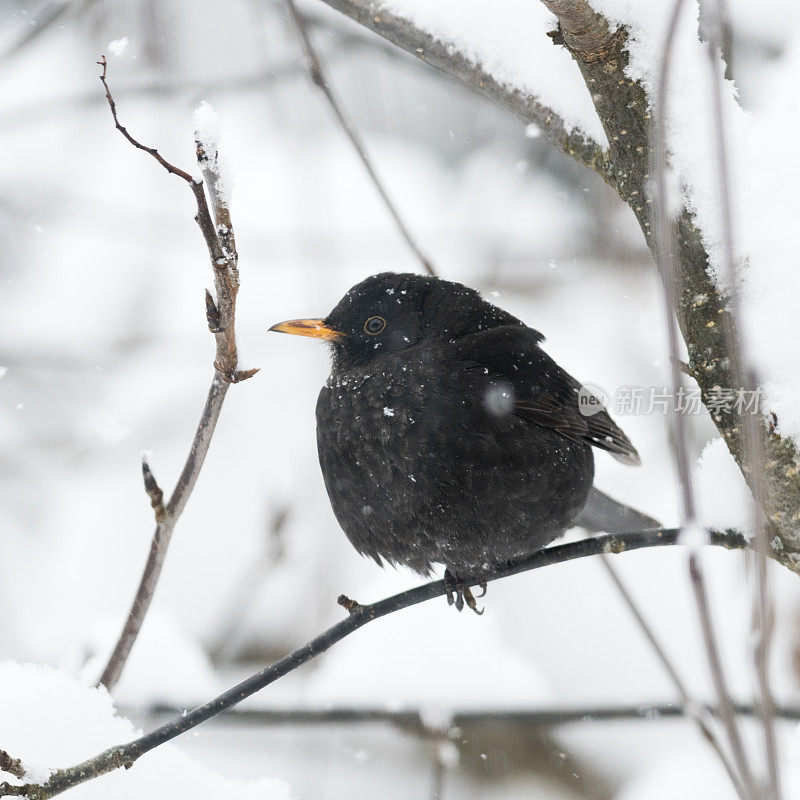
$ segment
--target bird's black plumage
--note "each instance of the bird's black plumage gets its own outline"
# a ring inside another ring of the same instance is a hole
[[[638,463],[638,456],[630,441],[603,410],[585,417],[577,405],[581,385],[540,349],[542,335],[461,284],[410,274],[382,273],[355,285],[324,320],[303,320],[280,324],[275,329],[327,338],[332,346],[332,373],[320,393],[316,408],[319,461],[335,515],[356,550],[380,563],[404,564],[426,575],[434,563],[442,563],[455,575],[464,575],[540,549],[562,533],[582,512],[592,489],[594,470],[592,447],[603,448],[627,463]]]

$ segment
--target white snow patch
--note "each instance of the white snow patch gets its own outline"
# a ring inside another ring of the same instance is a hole
[[[116,715],[111,697],[105,690],[86,687],[63,671],[37,665],[8,662],[0,666],[0,740],[7,752],[20,759],[28,771],[27,781],[45,780],[53,769],[78,763],[113,745],[129,741],[140,734],[127,719]],[[113,797],[117,800],[140,800],[145,797],[203,800],[286,800],[290,797],[286,783],[268,777],[253,781],[224,778],[182,752],[176,744],[166,744],[145,755],[129,770],[119,770],[81,785],[69,792],[76,800]],[[4,780],[20,782],[1,773]]]
[[[750,526],[752,496],[734,459],[721,438],[716,438],[707,444],[702,453],[696,469],[696,483],[698,506],[698,523],[715,529],[735,528],[746,531]]]
[[[709,536],[707,530],[701,525],[695,523],[688,525],[681,530],[678,540],[679,544],[694,550],[709,544]]]
[[[137,706],[177,705],[192,706],[198,699],[214,696],[225,688],[215,673],[207,655],[198,642],[163,609],[155,609],[148,618],[148,625],[143,629],[115,692],[115,700],[122,705]],[[80,645],[94,654],[80,670],[81,677],[88,683],[93,682],[101,672],[109,651],[109,643],[113,642],[119,621],[110,614],[85,630]],[[77,663],[80,654],[76,653],[73,661]]]
[[[202,100],[193,113],[194,138],[200,143],[206,155],[206,161],[209,168],[217,173],[218,177],[216,188],[218,195],[226,205],[230,204],[233,188],[233,177],[228,162],[220,152],[220,145],[223,135],[223,124],[220,116],[208,102]]]
[[[545,679],[536,665],[521,657],[511,642],[497,630],[491,603],[484,616],[454,620],[452,610],[442,597],[434,601],[386,617],[363,637],[349,637],[331,650],[308,680],[305,702],[312,704],[358,703],[366,707],[420,709],[424,720],[432,729],[447,728],[451,710],[469,708],[531,708],[552,701],[552,694]],[[379,589],[373,587],[372,593],[386,592],[386,577],[381,577]],[[415,647],[404,647],[410,636]],[[467,663],[468,668],[453,667]]]
[[[123,37],[113,40],[108,44],[107,49],[113,56],[118,57],[124,54],[130,43],[129,37],[123,35]]]
[[[800,65],[800,44],[796,40],[783,56],[765,68],[755,113],[749,115],[738,105],[736,86],[725,80],[723,88],[723,113],[729,153],[733,210],[736,281],[743,294],[745,331],[751,348],[750,359],[760,367],[766,410],[777,413],[780,433],[800,440],[800,342],[794,330],[795,311],[800,301],[800,287],[796,279],[789,232],[794,231],[800,212],[800,200],[795,189],[800,181],[800,140],[789,133],[800,129],[800,115],[794,80]],[[673,56],[667,124],[667,142],[672,167],[679,181],[687,208],[693,212],[710,256],[712,274],[723,293],[731,289],[730,281],[723,268],[720,205],[717,189],[715,140],[711,112],[711,73],[706,46],[698,39],[698,7],[696,1],[684,8]],[[628,25],[629,75],[640,79],[652,98],[668,19],[673,0],[643,3],[637,0],[597,0],[595,7],[611,21]]]

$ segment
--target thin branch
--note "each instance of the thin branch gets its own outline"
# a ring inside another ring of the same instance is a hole
[[[0,784],[0,796],[26,796],[33,800],[46,800],[75,786],[124,766],[129,768],[142,755],[223,712],[329,649],[335,644],[370,622],[392,613],[447,594],[444,580],[436,580],[369,605],[362,605],[344,596],[339,597],[339,603],[350,610],[348,616],[307,643],[208,702],[130,742],[113,747],[75,766],[54,771],[45,783],[24,785]],[[465,577],[465,584],[476,585],[539,568],[603,553],[620,553],[638,549],[677,544],[679,530],[675,529],[660,529],[619,535],[606,535],[549,547],[499,568]],[[737,531],[709,533],[709,543],[731,549],[745,549],[748,541]]]
[[[335,116],[362,163],[372,183],[401,235],[424,269],[430,276],[435,276],[436,272],[430,260],[422,251],[398,212],[396,207],[379,177],[365,148],[360,136],[346,114],[331,85],[320,58],[312,43],[303,16],[299,13],[293,0],[285,0],[291,18],[303,50],[308,71],[314,85],[319,88],[327,100]]]
[[[759,693],[757,705],[764,735],[768,777],[771,796],[774,800],[781,800],[782,793],[779,760],[774,720],[776,713],[776,704],[770,687],[769,668],[770,654],[774,631],[774,611],[770,600],[767,559],[763,552],[755,552],[753,556],[755,563],[754,625],[756,632],[754,655],[757,682]]]
[[[680,703],[641,702],[628,705],[594,706],[559,706],[524,709],[473,708],[453,711],[451,721],[454,728],[485,724],[542,727],[590,723],[598,724],[616,721],[651,721],[657,718],[675,719],[687,717],[687,709]],[[424,709],[412,708],[390,709],[383,707],[339,706],[328,708],[276,708],[272,709],[244,708],[238,706],[213,719],[218,724],[267,726],[362,725],[369,723],[384,723],[394,725],[405,731],[426,735],[426,714]],[[161,705],[149,707],[121,707],[118,712],[127,716],[158,718],[178,716],[184,711],[179,707]],[[788,722],[800,722],[800,705],[787,705],[776,708],[776,716]],[[749,703],[736,703],[733,708],[738,716],[756,717],[759,713],[756,705]],[[701,714],[712,715],[717,707],[708,703],[699,703]]]
[[[217,225],[212,219],[202,181],[164,159],[155,148],[148,147],[135,139],[119,121],[115,102],[108,86],[106,57],[102,56],[98,64],[103,68],[100,77],[115,126],[130,144],[153,157],[169,174],[175,175],[188,183],[194,196],[197,208],[196,218],[209,252],[217,297],[216,302],[207,293],[206,312],[210,319],[212,306],[217,322],[213,330],[216,346],[213,377],[204,408],[184,467],[167,504],[163,507],[163,496],[147,465],[143,462],[146,489],[156,512],[157,524],[144,570],[128,616],[98,683],[111,689],[117,682],[138,636],[155,592],[174,528],[191,494],[203,465],[229,385],[250,377],[258,370],[239,371],[235,332],[235,303],[239,284],[236,249],[230,217],[215,190],[217,177],[214,172],[215,165],[202,154],[201,167],[207,176]]]
[[[122,630],[98,683],[110,689],[116,684],[138,636],[154,595],[161,573],[174,528],[192,491],[203,464],[229,385],[215,372],[203,411],[184,467],[166,508],[166,518],[156,526],[146,564],[130,610]]]
[[[457,79],[474,90],[505,108],[525,124],[534,124],[541,130],[544,137],[560,150],[598,173],[606,180],[610,180],[610,166],[605,149],[592,138],[578,130],[568,128],[562,117],[533,96],[500,82],[479,64],[460,53],[452,43],[442,41],[416,26],[409,20],[392,12],[373,0],[321,0],[328,5],[428,64]]]
[[[761,795],[756,790],[734,714],[734,707],[729,693],[712,623],[704,577],[699,565],[696,552],[691,552],[689,558],[689,566],[692,583],[696,587],[695,596],[712,676],[719,703],[719,714],[721,722],[726,730],[732,751],[740,772],[741,777],[749,796],[755,800]]]
[[[670,405],[673,446],[682,507],[683,527],[694,526],[696,516],[696,505],[688,449],[688,429],[687,416],[677,410],[677,399],[683,385],[683,373],[680,367],[679,333],[674,311],[678,306],[678,279],[674,249],[675,229],[667,195],[666,115],[668,83],[676,29],[683,0],[676,0],[662,54],[654,103],[652,131],[653,157],[652,215],[656,262],[659,270],[663,313],[668,336],[668,346],[672,395]]]
[[[653,215],[656,258],[660,273],[665,321],[667,327],[672,385],[671,415],[674,451],[682,503],[682,529],[693,538],[696,530],[696,508],[692,475],[688,455],[688,434],[686,417],[676,406],[682,382],[677,322],[673,312],[678,308],[678,283],[673,252],[675,233],[667,196],[666,178],[667,166],[666,135],[666,120],[670,71],[676,33],[684,0],[675,0],[661,56],[654,103],[652,132],[653,138]],[[743,787],[745,797],[756,799],[755,786],[747,757],[742,744],[723,670],[706,595],[705,582],[698,552],[691,548],[687,562],[711,673],[718,699],[720,720],[726,731],[740,781],[734,783],[738,790]]]
[[[752,490],[751,518],[755,532],[753,614],[754,637],[755,645],[753,655],[759,693],[759,706],[764,741],[771,800],[781,800],[781,782],[773,715],[774,704],[769,679],[769,659],[773,629],[773,615],[766,556],[769,549],[769,537],[763,511],[766,497],[762,442],[765,432],[756,415],[744,412],[740,416],[744,434],[744,465]],[[711,20],[707,50],[712,87],[712,105],[716,152],[717,191],[722,225],[722,251],[728,286],[730,314],[726,318],[724,332],[731,357],[731,371],[736,389],[754,396],[759,384],[757,371],[742,324],[742,304],[734,258],[734,234],[729,165],[722,99],[724,77],[721,64],[722,44],[726,27],[725,5],[723,0],[715,0],[710,4]]]
[[[607,556],[603,555],[600,560],[608,574],[668,675],[679,695],[683,708],[695,724],[701,735],[716,752],[740,799],[746,800],[746,794],[735,768],[728,757],[710,724],[709,714],[697,700],[692,697],[686,685],[680,676],[662,644],[638,607],[635,601]]]
[[[196,183],[195,179],[187,172],[175,166],[162,157],[156,148],[145,146],[133,137],[119,121],[117,113],[116,105],[107,82],[107,59],[103,54],[97,64],[102,68],[100,79],[105,91],[105,98],[110,108],[116,129],[125,137],[128,142],[136,148],[145,152],[152,156],[168,173],[176,175],[192,185]]]

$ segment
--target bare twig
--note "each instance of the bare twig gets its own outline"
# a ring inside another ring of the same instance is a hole
[[[693,720],[701,735],[716,752],[740,799],[746,800],[746,794],[735,768],[728,757],[711,726],[708,711],[692,696],[662,644],[638,607],[635,601],[607,556],[603,555],[600,560],[627,606],[637,622],[643,634],[650,644],[679,694],[684,711]]]
[[[763,511],[766,496],[763,463],[763,439],[765,432],[756,413],[740,413],[741,424],[744,430],[744,465],[753,496],[751,511],[756,544],[752,557],[754,562],[753,622],[755,647],[753,655],[759,693],[758,705],[763,729],[770,794],[771,800],[781,800],[780,773],[773,720],[774,704],[769,679],[769,658],[773,628],[773,616],[766,556],[769,549],[769,537]],[[742,305],[734,259],[734,231],[731,204],[730,174],[722,99],[723,73],[720,59],[726,23],[724,0],[715,0],[709,4],[710,13],[709,38],[707,50],[711,80],[719,206],[722,225],[722,251],[728,287],[730,313],[724,331],[731,356],[731,372],[736,390],[755,396],[759,382],[742,323]]]
[[[212,306],[216,324],[213,331],[216,343],[214,374],[200,421],[196,430],[190,451],[180,476],[165,509],[155,490],[160,491],[144,461],[143,468],[147,491],[156,512],[157,523],[144,571],[125,624],[98,683],[110,689],[118,681],[147,613],[159,579],[173,530],[190,496],[204,462],[229,385],[252,376],[257,370],[239,371],[234,323],[236,295],[238,291],[238,260],[229,213],[215,190],[216,178],[213,165],[202,153],[201,167],[207,176],[216,222],[212,219],[202,182],[164,159],[156,149],[144,145],[134,138],[119,121],[116,106],[107,82],[107,62],[103,55],[98,63],[103,68],[100,76],[115,126],[130,144],[153,157],[168,173],[175,175],[188,183],[194,196],[197,209],[196,220],[204,236],[211,260],[216,293],[216,301],[207,293],[206,312],[210,318]]]
[[[103,54],[97,64],[102,68],[100,79],[105,91],[105,98],[110,108],[115,126],[132,146],[147,153],[157,160],[160,165],[170,173],[178,176],[193,186],[198,183],[189,173],[173,165],[162,157],[156,149],[144,145],[134,138],[125,127],[120,124],[117,113],[116,105],[107,82],[107,59]],[[205,197],[203,196],[202,204],[205,205]]]
[[[721,722],[726,730],[734,758],[738,766],[743,783],[750,797],[755,800],[761,795],[756,790],[734,714],[734,707],[731,699],[718,649],[708,602],[704,576],[698,562],[697,553],[691,552],[689,558],[690,575],[695,591],[695,596],[712,677],[718,698]]]
[[[667,165],[666,142],[666,118],[669,78],[675,38],[684,0],[675,0],[661,57],[653,111],[653,165],[651,171],[653,178],[653,231],[655,239],[655,253],[660,272],[665,320],[667,326],[672,386],[671,415],[674,451],[682,503],[682,529],[694,538],[696,529],[696,509],[691,469],[688,456],[688,437],[686,417],[676,406],[682,381],[677,323],[673,313],[678,307],[678,276],[675,269],[674,246],[675,232],[667,198],[666,177]],[[720,720],[726,731],[740,781],[733,782],[737,789],[743,788],[745,796],[756,800],[755,786],[747,757],[743,748],[724,674],[706,596],[705,582],[698,552],[691,548],[688,561],[690,579],[693,589],[709,664],[718,699]]]
[[[471,708],[453,711],[451,721],[454,728],[493,723],[533,727],[550,727],[575,724],[611,722],[625,720],[651,721],[657,718],[673,719],[686,717],[686,709],[679,703],[640,702],[635,704],[586,706],[549,706],[526,709]],[[415,707],[391,709],[380,706],[340,706],[321,708],[253,708],[237,706],[214,718],[214,723],[237,725],[242,724],[264,726],[362,725],[377,722],[390,724],[407,731],[425,735],[426,712]],[[183,711],[182,707],[160,705],[146,708],[137,707],[120,707],[119,712],[126,716],[157,718],[179,716]],[[776,717],[791,723],[800,722],[800,705],[787,705],[776,708]],[[753,703],[736,703],[733,708],[738,716],[756,717],[759,711]],[[701,703],[699,707],[702,714],[711,715],[717,710],[715,705]]]
[[[656,261],[660,272],[663,307],[668,337],[668,346],[672,394],[670,420],[673,431],[673,443],[676,466],[681,495],[683,527],[693,526],[696,518],[696,508],[690,462],[688,455],[688,435],[686,415],[677,410],[677,399],[683,383],[680,363],[679,332],[674,314],[678,304],[678,283],[679,277],[676,273],[674,246],[675,236],[674,220],[669,210],[666,180],[667,163],[666,148],[666,124],[667,90],[675,35],[683,0],[676,0],[662,54],[654,104],[652,131],[653,157],[652,213]]]
[[[776,800],[781,800],[782,794],[779,760],[774,721],[776,708],[770,685],[769,672],[770,652],[774,629],[774,612],[770,601],[767,559],[763,552],[752,553],[755,563],[754,626],[756,630],[754,656],[759,693],[757,706],[764,734],[770,797]]]
[[[447,591],[444,580],[436,580],[369,605],[356,604],[348,616],[299,648],[210,701],[130,742],[113,747],[75,766],[54,771],[48,780],[41,784],[16,785],[7,783],[0,784],[0,796],[26,796],[31,800],[46,800],[75,786],[124,766],[129,768],[142,755],[223,712],[317,656],[352,633],[374,620],[408,607],[445,595]],[[603,553],[619,553],[644,548],[675,545],[680,531],[676,529],[659,529],[618,535],[606,535],[549,547],[501,567],[466,577],[465,584],[472,586],[542,567]],[[710,532],[709,543],[731,549],[744,549],[749,545],[742,535],[734,531]]]
[[[299,13],[293,0],[285,0],[291,18],[304,52],[307,68],[312,81],[324,95],[341,127],[360,159],[372,183],[393,220],[399,232],[426,272],[435,277],[436,272],[431,262],[422,251],[399,214],[397,209],[377,173],[358,133],[346,114],[333,89],[323,67],[321,60],[311,41],[303,16]]]

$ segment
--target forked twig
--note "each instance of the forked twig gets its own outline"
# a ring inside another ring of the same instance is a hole
[[[195,218],[206,242],[213,270],[216,300],[207,292],[206,313],[210,320],[212,313],[216,322],[212,330],[216,343],[214,374],[203,411],[184,467],[166,506],[147,462],[143,462],[145,487],[155,511],[156,526],[146,564],[126,622],[98,682],[110,689],[116,684],[143,624],[159,579],[173,530],[190,496],[204,462],[229,385],[252,376],[257,370],[239,371],[235,332],[235,304],[239,285],[238,260],[229,212],[215,190],[217,177],[210,160],[203,155],[201,162],[212,199],[214,219],[208,205],[203,182],[166,160],[156,149],[142,144],[119,122],[116,105],[107,83],[107,61],[103,55],[98,63],[103,68],[100,77],[115,126],[130,144],[154,158],[167,172],[180,178],[189,184],[195,199],[197,210]]]

